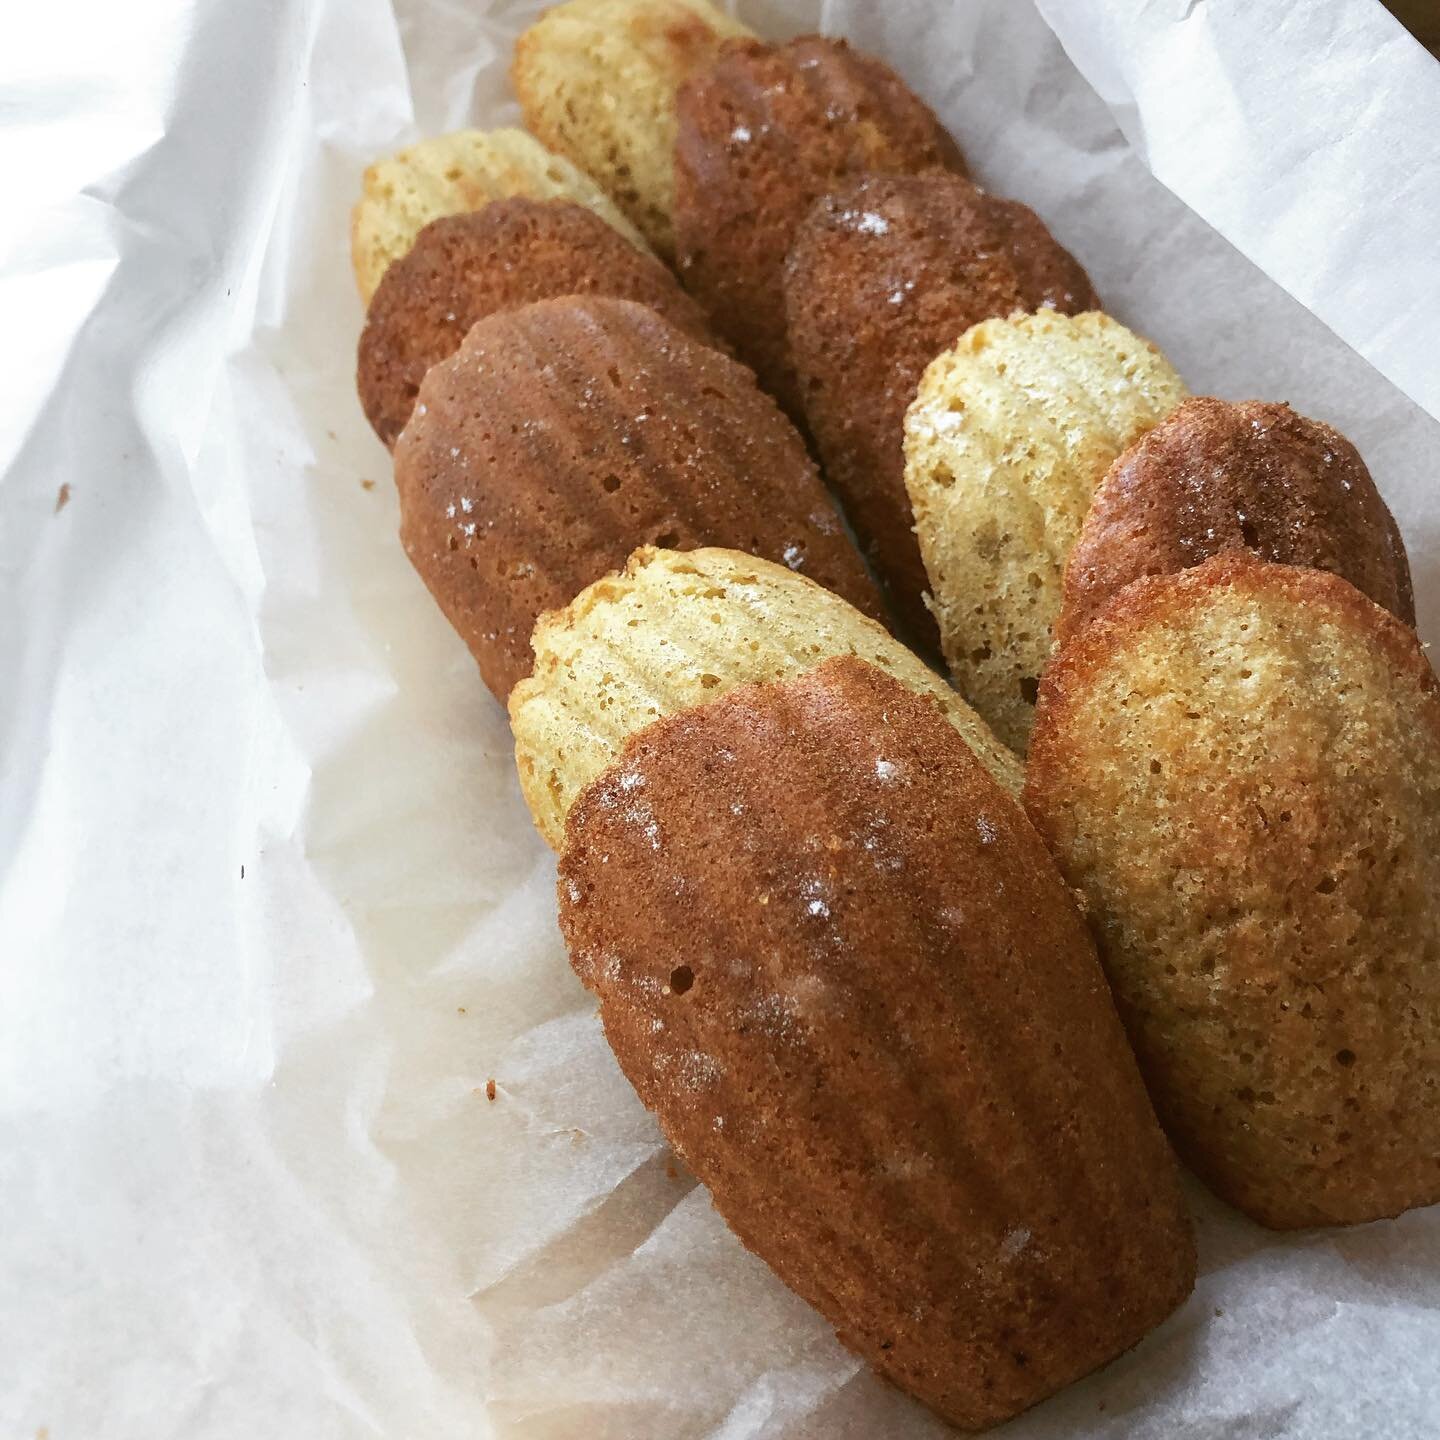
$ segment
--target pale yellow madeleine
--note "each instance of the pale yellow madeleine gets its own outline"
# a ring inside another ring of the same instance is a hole
[[[831,592],[784,567],[733,551],[709,547],[682,553],[645,547],[634,553],[624,572],[593,583],[565,608],[541,617],[534,634],[534,672],[514,688],[509,703],[521,786],[538,828],[552,846],[560,848],[566,814],[577,793],[613,761],[628,737],[657,719],[715,698],[738,685],[797,676],[836,656],[855,655],[876,665],[918,694],[929,696],[1000,785],[1015,795],[1023,782],[1019,763],[953,689],[879,625]]]
[[[675,95],[683,81],[710,62],[725,39],[751,36],[752,32],[704,0],[570,0],[549,10],[517,40],[511,74],[528,128],[554,150],[568,157],[594,177],[665,258],[672,254],[673,156],[676,130]]]
[[[362,196],[351,214],[352,261],[361,296],[368,303],[389,264],[408,252],[422,227],[441,217],[478,210],[494,200],[518,196],[537,200],[564,199],[586,206],[642,250],[649,252],[641,236],[591,177],[520,129],[498,129],[489,131],[467,130],[426,139],[370,166],[365,173]]]
[[[1158,349],[1101,312],[1065,315],[1046,311],[976,324],[927,368],[905,421],[906,481],[945,655],[957,685],[1003,741],[1023,754],[1033,720],[1036,686],[1052,650],[1053,629],[1061,606],[1063,570],[1097,485],[1118,455],[1168,414],[1187,394],[1179,377]]]

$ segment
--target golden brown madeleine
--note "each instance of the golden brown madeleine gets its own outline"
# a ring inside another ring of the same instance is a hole
[[[1028,742],[1038,681],[1052,651],[1053,626],[1060,612],[1064,566],[1099,482],[1118,455],[1168,413],[1186,393],[1178,375],[1154,346],[1097,311],[1073,316],[1047,311],[975,325],[927,368],[905,421],[905,476],[946,660],[958,686],[1003,741],[1022,754]]]
[[[673,156],[676,128],[675,95],[685,78],[710,62],[724,40],[753,33],[705,0],[571,0],[548,9],[517,41],[510,73],[528,128],[555,151],[567,156],[596,179],[663,257],[672,255]]]
[[[1331,426],[1296,414],[1288,405],[1253,401],[1232,403],[1208,397],[1189,398],[1115,462],[1097,491],[1065,571],[1063,605],[1056,632],[1060,642],[1091,619],[1113,594],[1138,577],[1181,571],[1217,554],[1248,550],[1266,561],[1317,568],[1339,574],[1407,624],[1415,621],[1408,560],[1398,528],[1355,447]]]
[[[965,168],[958,151],[933,114],[889,67],[835,39],[807,35],[778,46],[739,41],[726,46],[718,62],[689,80],[678,95],[679,129],[675,152],[675,235],[682,282],[701,300],[717,328],[794,416],[803,413],[785,335],[783,268],[795,231],[816,199],[864,174]]]
[[[601,294],[645,303],[683,331],[706,343],[715,343],[702,311],[656,258],[638,250],[590,210],[573,202],[514,199],[493,202],[474,212],[432,222],[420,234],[410,252],[390,266],[370,306],[358,349],[357,382],[364,411],[380,439],[390,447],[408,420],[426,371],[455,352],[474,323],[497,311],[570,294]]]
[[[351,214],[352,263],[361,295],[368,305],[389,265],[409,251],[422,227],[440,217],[473,211],[494,200],[517,196],[539,199],[567,198],[593,211],[642,251],[647,248],[639,233],[590,177],[520,129],[499,129],[488,131],[462,131],[427,139],[369,166],[364,175],[362,196]]]
[[[922,596],[929,590],[904,479],[903,420],[925,368],[971,326],[988,318],[1046,309],[1071,314],[1100,306],[1084,270],[1026,206],[986,194],[960,176],[934,171],[926,175],[867,178],[819,201],[799,226],[785,269],[785,297],[790,351],[800,381],[804,412],[830,484],[838,492],[862,546],[908,628],[933,651],[939,634]]]
[[[794,680],[748,686],[644,729],[571,809],[558,885],[562,927],[577,974],[598,996],[606,1035],[625,1073],[738,1236],[836,1327],[840,1339],[888,1378],[958,1425],[982,1428],[1015,1414],[1129,1348],[1185,1299],[1196,1263],[1173,1160],[1156,1124],[1080,915],[1037,835],[930,702],[861,660],[845,657]]]
[[[1244,553],[1131,584],[1062,649],[1044,679],[1027,774],[1026,803],[1070,882],[1083,892],[1107,970],[1161,1118],[1182,1154],[1219,1194],[1262,1223],[1279,1228],[1365,1221],[1440,1200],[1440,693],[1414,632],[1340,578],[1315,570],[1265,564]]]
[[[401,537],[411,560],[478,662],[487,686],[502,700],[531,667],[530,635],[540,613],[568,604],[585,586],[621,565],[639,544],[685,549],[711,543],[746,550],[799,569],[872,614],[880,614],[880,600],[843,528],[800,437],[745,367],[680,331],[645,305],[598,296],[571,296],[494,314],[476,324],[454,356],[429,369],[413,415],[394,448],[402,517]]]
[[[573,800],[619,753],[629,737],[661,716],[718,698],[741,684],[791,678],[837,656],[855,655],[886,671],[915,693],[925,696],[954,727],[998,784],[1017,797],[1023,780],[1020,764],[954,690],[875,621],[830,591],[782,566],[731,550],[704,548],[681,553],[645,548],[631,556],[623,572],[594,582],[564,609],[541,616],[533,634],[534,671],[512,691],[509,706],[521,787],[538,829],[555,849],[562,845],[565,817]]]

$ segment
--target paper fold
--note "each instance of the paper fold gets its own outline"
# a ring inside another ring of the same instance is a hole
[[[1440,307],[1440,270],[1436,242],[1440,206],[1440,65],[1380,4],[1365,0],[1328,0],[1325,4],[1267,5],[1238,0],[1036,0],[1040,10],[1081,73],[1106,103],[1125,137],[1161,182],[1435,419],[1440,420],[1440,366],[1434,362],[1432,333]]]

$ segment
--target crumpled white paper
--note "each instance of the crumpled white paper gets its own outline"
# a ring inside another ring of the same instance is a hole
[[[555,933],[551,861],[522,812],[504,718],[401,554],[387,457],[361,419],[351,377],[361,312],[346,258],[347,213],[365,162],[424,132],[514,120],[503,68],[537,1],[363,0],[152,0],[144,6],[22,9],[0,48],[0,309],[7,319],[0,457],[0,1435],[61,1440],[244,1437],[854,1437],[939,1435],[938,1422],[871,1378],[721,1225],[620,1077]],[[1435,297],[1398,268],[1440,221],[1422,190],[1373,190],[1402,141],[1385,100],[1392,81],[1433,115],[1440,83],[1391,37],[1373,54],[1365,0],[1292,8],[1267,45],[1235,44],[1252,6],[1040,2],[1108,95],[1163,175],[1274,275],[1273,281],[1155,181],[1028,0],[771,2],[741,12],[772,35],[826,24],[890,59],[941,112],[989,186],[1032,203],[1087,266],[1112,312],[1161,343],[1196,390],[1283,399],[1339,425],[1356,441],[1407,532],[1424,633],[1440,635],[1440,428],[1279,286],[1304,297],[1433,412]],[[1440,1211],[1355,1230],[1273,1238],[1194,1190],[1203,1277],[1187,1307],[1130,1355],[1012,1425],[1018,1437],[1434,1436],[1440,1421]],[[1283,121],[1286,204],[1257,206],[1277,121]],[[1347,116],[1342,166],[1326,161],[1335,115]],[[1311,29],[1294,17],[1313,8],[1338,19]]]
[[[1440,213],[1440,91],[1434,58],[1378,3],[1259,4],[1246,0],[1037,0],[1038,7],[1155,175],[1434,417],[1440,415],[1440,367],[1433,356],[1431,333],[1440,305],[1440,274],[1433,217]]]

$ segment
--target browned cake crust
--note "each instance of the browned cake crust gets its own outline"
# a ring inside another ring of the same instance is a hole
[[[1440,1200],[1440,690],[1414,632],[1341,578],[1316,570],[1261,562],[1243,550],[1180,572],[1133,581],[1060,651],[1042,681],[1024,800],[1069,881],[1084,894],[1107,972],[1163,1123],[1181,1154],[1220,1195],[1276,1229],[1367,1221]]]
[[[362,407],[380,439],[390,447],[409,418],[427,369],[455,352],[474,323],[498,311],[569,294],[598,294],[633,300],[648,305],[697,340],[712,340],[704,314],[660,262],[642,252],[592,211],[571,201],[510,198],[489,203],[475,212],[440,219],[424,227],[411,251],[388,267],[369,308],[358,351],[357,381]]]
[[[747,369],[680,331],[646,305],[592,295],[562,298],[492,315],[474,325],[458,352],[427,372],[412,419],[395,446],[404,548],[442,609],[473,653],[487,685],[502,700],[531,667],[530,635],[539,613],[565,605],[588,584],[620,566],[642,543],[680,550],[715,544],[756,554],[802,572],[876,617],[880,600],[844,530],[799,436]]]
[[[678,96],[679,129],[675,155],[675,229],[681,281],[702,302],[714,324],[793,416],[802,413],[785,338],[782,268],[795,230],[816,198],[863,173],[914,172],[943,166],[964,173],[963,159],[934,115],[889,67],[835,39],[807,35],[778,46],[752,41],[729,41],[714,64],[685,82]]]
[[[1073,314],[1100,306],[1085,272],[1027,206],[988,195],[961,177],[938,173],[865,179],[817,202],[798,229],[784,274],[791,355],[799,377],[805,414],[830,482],[840,496],[863,548],[914,635],[934,650],[939,634],[921,598],[928,587],[904,479],[903,422],[925,367],[973,325],[989,318],[1049,308]]]
[[[1067,567],[1057,637],[1062,642],[1089,621],[1116,591],[1140,576],[1166,574],[1194,566],[1216,554],[1249,551],[1270,562],[1317,568],[1341,575],[1383,607],[1412,626],[1415,618],[1408,559],[1398,528],[1355,447],[1333,427],[1297,414],[1287,405],[1253,401],[1230,403],[1207,396],[1190,398],[1117,460],[1098,489]]]
[[[796,680],[745,687],[643,729],[571,809],[558,885],[562,926],[576,972],[598,995],[606,1035],[629,1079],[741,1240],[834,1324],[842,1340],[883,1374],[956,1424],[977,1429],[1005,1419],[1124,1351],[1174,1309],[1192,1288],[1196,1260],[1171,1156],[1158,1130],[1083,924],[1040,839],[931,703],[863,661],[844,656]]]

